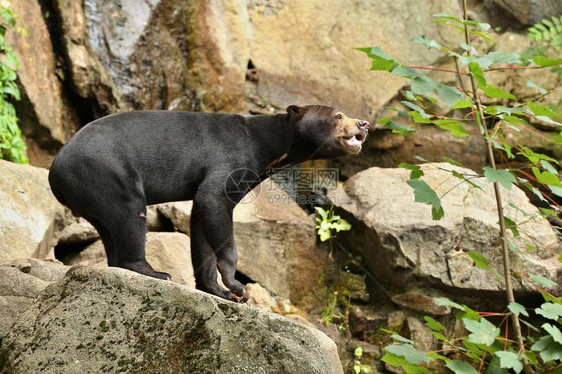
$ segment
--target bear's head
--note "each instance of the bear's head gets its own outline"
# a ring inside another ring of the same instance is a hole
[[[331,107],[316,105],[302,106],[290,105],[287,109],[290,123],[294,128],[293,148],[300,153],[310,154],[305,159],[314,159],[331,158],[346,155],[359,153],[367,137],[370,126],[368,121],[348,117],[341,111]]]

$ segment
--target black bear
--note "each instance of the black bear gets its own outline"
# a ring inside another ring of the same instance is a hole
[[[367,121],[349,118],[340,111],[331,107],[315,105],[301,106],[290,105],[286,114],[250,116],[243,115],[168,111],[137,111],[114,114],[94,121],[80,129],[61,150],[52,164],[49,175],[49,183],[56,198],[71,209],[75,215],[82,216],[96,228],[103,242],[109,266],[116,266],[157,278],[170,279],[168,274],[154,270],[145,258],[146,222],[146,205],[173,201],[194,200],[191,220],[191,251],[197,289],[204,291],[232,301],[243,302],[248,298],[245,287],[235,279],[237,252],[233,237],[232,210],[246,193],[267,177],[267,170],[273,167],[279,168],[309,160],[359,153],[366,138],[370,125]],[[226,290],[217,284],[217,267],[221,274]],[[248,175],[255,175],[253,179],[248,180]]]

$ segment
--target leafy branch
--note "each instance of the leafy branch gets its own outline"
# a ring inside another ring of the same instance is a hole
[[[5,58],[0,61],[0,159],[4,159],[15,162],[23,163],[27,163],[28,160],[24,152],[25,147],[17,121],[18,121],[14,107],[10,100],[20,100],[20,93],[16,83],[16,75],[15,70],[19,67],[19,63],[16,57],[13,53],[13,47],[5,43],[5,36],[7,31],[15,27],[16,20],[16,16],[10,9],[0,6],[0,16],[4,19],[0,21],[0,53]]]
[[[483,255],[475,251],[466,252],[477,267],[492,272],[498,281],[504,280],[508,311],[502,314],[478,313],[466,306],[442,299],[437,302],[462,311],[456,314],[470,334],[462,338],[460,345],[445,337],[442,326],[436,320],[425,319],[434,336],[471,360],[479,367],[478,371],[467,362],[440,355],[437,351],[426,353],[419,351],[413,342],[391,331],[392,337],[398,343],[385,348],[386,354],[383,360],[389,364],[402,367],[407,373],[428,373],[427,364],[432,360],[442,360],[454,373],[478,373],[485,365],[503,373],[510,369],[518,373],[523,370],[527,373],[561,368],[559,361],[562,356],[562,332],[552,323],[543,324],[541,328],[546,334],[529,347],[530,341],[522,335],[521,322],[537,333],[542,331],[520,317],[529,317],[528,311],[515,301],[511,277],[510,252],[522,257],[526,256],[510,242],[507,235],[508,229],[514,237],[527,234],[521,225],[505,215],[501,189],[510,190],[514,184],[527,188],[544,201],[550,200],[557,207],[554,200],[535,186],[539,184],[550,194],[562,197],[562,184],[558,170],[559,162],[555,159],[519,144],[512,144],[506,140],[503,129],[525,130],[555,144],[562,144],[562,130],[550,138],[531,130],[529,123],[541,121],[562,129],[562,123],[557,122],[562,115],[557,107],[528,101],[519,105],[515,95],[487,81],[485,73],[500,70],[520,70],[556,68],[562,64],[562,59],[541,53],[521,55],[496,51],[480,54],[471,44],[471,38],[481,38],[490,43],[489,25],[468,19],[466,0],[463,0],[463,19],[442,13],[435,15],[435,22],[450,26],[462,33],[464,41],[453,49],[422,36],[412,40],[431,49],[437,49],[455,61],[455,70],[402,64],[377,47],[357,49],[371,58],[371,70],[384,71],[410,80],[410,91],[405,91],[402,104],[406,111],[394,108],[400,115],[408,115],[415,125],[399,124],[391,118],[383,118],[377,122],[394,133],[407,136],[426,126],[436,126],[459,138],[473,136],[473,131],[466,128],[475,121],[479,133],[485,141],[488,166],[483,168],[483,176],[493,187],[499,226],[503,273],[503,278]],[[422,179],[424,172],[420,166],[404,163],[398,166],[410,170],[410,178],[407,182],[414,191],[415,201],[430,205],[434,220],[442,219],[446,213],[440,200],[453,189],[450,189],[440,196]],[[528,273],[521,275],[535,285],[545,298],[545,303],[535,313],[542,316],[546,313],[560,323],[562,315],[551,312],[562,307],[561,300],[548,293],[545,289],[555,286],[554,282],[540,275]],[[424,103],[435,104],[439,100],[449,108],[468,111],[464,118],[454,118],[427,112]],[[421,71],[438,71],[456,74],[458,88],[434,80]],[[453,188],[465,183],[481,189],[474,179],[481,176],[444,169],[460,181]],[[552,26],[543,21],[553,39],[561,30],[559,19],[553,19]],[[530,81],[526,85],[539,91],[536,100],[545,98],[551,92]],[[517,158],[527,160],[526,169],[509,167],[509,160]],[[501,314],[503,319],[498,327],[483,317]],[[495,157],[498,151],[508,168],[498,168]],[[554,209],[541,209],[542,216],[556,215]],[[459,163],[445,156],[444,160],[454,166],[463,167]],[[508,338],[508,327],[513,330],[515,341]],[[547,38],[541,25],[534,28],[542,31],[542,40]],[[537,40],[536,34],[531,28],[530,33]],[[500,336],[502,326],[506,332]],[[418,161],[429,162],[419,157]],[[499,102],[512,105],[493,104]],[[468,84],[462,79],[468,77]],[[535,246],[540,246],[531,238]]]

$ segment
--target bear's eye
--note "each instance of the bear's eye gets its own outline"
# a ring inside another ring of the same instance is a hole
[[[342,114],[337,114],[336,117],[337,120],[342,120],[343,117]]]

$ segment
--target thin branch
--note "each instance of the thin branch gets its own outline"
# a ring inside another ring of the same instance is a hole
[[[460,72],[460,73],[454,70],[441,68],[430,67],[413,65],[408,65],[403,67],[409,68],[424,70],[438,71],[452,73],[457,74],[467,75],[468,77],[468,73],[464,73]]]
[[[542,67],[538,66],[505,66],[507,67],[502,67],[490,68],[482,71],[485,72],[495,71],[508,70],[515,70],[524,69],[522,70],[531,69],[542,69]]]
[[[508,304],[515,301],[511,278],[509,251],[505,240],[500,240],[502,249],[502,255],[504,271],[504,276],[507,300]],[[488,158],[492,169],[496,170],[496,165],[492,145],[488,138],[489,136],[485,123],[481,102],[478,95],[474,95],[473,99],[476,103],[477,107],[477,113],[479,117],[487,148]],[[507,238],[507,233],[503,210],[503,203],[499,183],[495,182],[493,183],[500,226],[500,238]],[[525,351],[525,346],[518,317],[515,313],[512,313],[512,323],[520,351]],[[529,363],[526,357],[522,356],[521,359],[523,364],[524,370],[526,374],[534,374],[535,372]],[[469,74],[473,93],[477,91],[477,87],[474,75],[471,71]],[[468,11],[467,0],[463,0],[463,19],[468,21]],[[469,45],[469,36],[468,25],[464,24],[465,41]]]

